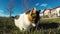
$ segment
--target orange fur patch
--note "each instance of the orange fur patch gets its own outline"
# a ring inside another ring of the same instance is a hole
[[[31,23],[33,19],[31,15],[29,14],[28,13],[28,18]]]

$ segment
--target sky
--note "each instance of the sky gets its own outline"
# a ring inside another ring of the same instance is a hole
[[[27,7],[29,11],[30,10],[35,7],[36,7],[37,10],[41,10],[42,13],[44,10],[44,9],[49,8],[54,8],[60,6],[60,0],[13,0],[12,5],[13,3],[12,12],[12,16],[15,16],[22,13],[26,12],[28,10],[26,9]],[[0,0],[0,16],[7,17],[9,16],[9,11],[6,9],[9,9],[10,1],[11,0]]]

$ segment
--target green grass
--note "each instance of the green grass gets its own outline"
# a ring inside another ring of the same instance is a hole
[[[60,23],[60,18],[44,18],[40,19],[40,22],[43,23],[52,23],[53,22]]]
[[[48,30],[40,29],[39,31],[35,30],[33,33],[33,31],[29,32],[31,31],[21,32],[20,32],[19,28],[16,27],[14,23],[14,20],[12,18],[11,20],[8,18],[6,18],[2,17],[4,18],[0,17],[0,34],[24,34],[22,33],[27,34],[48,34],[50,30],[49,28]],[[60,18],[55,18],[53,19],[40,19],[40,23],[50,23],[54,22],[58,23],[59,22],[60,24]],[[56,34],[60,34],[60,26],[56,29],[52,29],[51,28],[52,32],[54,31]]]

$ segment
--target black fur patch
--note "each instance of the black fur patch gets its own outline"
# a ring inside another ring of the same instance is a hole
[[[17,15],[16,14],[15,19],[19,19],[19,17],[21,16]]]
[[[25,13],[28,14],[29,14],[31,10],[30,10]]]

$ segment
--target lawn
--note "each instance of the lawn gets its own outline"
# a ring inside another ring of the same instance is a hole
[[[29,32],[31,31],[21,32],[20,32],[19,28],[16,27],[14,23],[14,21],[15,20],[4,17],[0,17],[0,34],[50,34],[51,33],[56,34],[60,34],[60,24],[59,27],[52,29],[51,28],[47,29],[48,30],[41,28],[40,30],[36,30],[33,32],[34,31]],[[55,22],[56,23],[60,23],[60,18],[53,18],[49,19],[43,18],[45,19],[40,19],[40,23],[43,23],[41,24],[46,23],[51,23]]]
[[[60,23],[60,18],[41,18],[40,21],[42,23],[52,23],[53,22]]]

